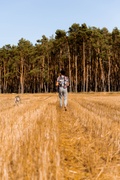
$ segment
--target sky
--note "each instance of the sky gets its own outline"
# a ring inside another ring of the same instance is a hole
[[[89,27],[94,27],[102,29],[104,27],[106,27],[110,33],[116,27],[120,30],[120,0],[62,0],[7,0],[0,0],[0,48],[8,44],[13,45],[17,45],[20,39],[23,38],[30,41],[34,45],[39,38],[40,40],[44,34],[48,38],[54,36],[57,29],[68,31],[72,24],[76,23],[80,25],[84,23]]]

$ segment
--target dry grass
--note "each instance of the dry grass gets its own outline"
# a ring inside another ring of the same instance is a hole
[[[58,180],[120,180],[120,93],[108,93],[79,94],[69,94],[69,99],[68,110],[67,112],[59,108],[59,103],[57,94],[26,94],[20,95],[21,99],[21,102],[17,107],[14,103],[15,94],[1,94],[0,97],[1,102],[0,109],[0,179],[3,180]]]

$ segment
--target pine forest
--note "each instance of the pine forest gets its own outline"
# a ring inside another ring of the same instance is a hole
[[[0,93],[30,93],[55,92],[56,88],[55,83],[61,69],[64,69],[66,73],[70,80],[69,92],[109,92],[120,91],[120,31],[116,26],[111,33],[107,28],[88,27],[85,23],[81,25],[75,23],[70,26],[67,32],[64,30],[57,29],[54,36],[47,38],[44,34],[41,39],[36,40],[36,44],[34,45],[28,40],[22,38],[19,40],[17,45],[12,45],[8,44],[0,48]]]

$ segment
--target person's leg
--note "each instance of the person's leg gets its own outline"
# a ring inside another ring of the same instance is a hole
[[[62,88],[59,88],[59,95],[60,103],[60,107],[62,107],[62,102],[63,92]]]
[[[68,97],[67,89],[68,88],[64,89],[64,107],[68,106],[67,105],[68,98],[67,95]]]

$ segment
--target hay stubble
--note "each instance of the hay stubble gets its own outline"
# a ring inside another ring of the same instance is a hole
[[[60,109],[58,99],[56,94],[25,94],[21,95],[21,104],[18,106],[14,106],[14,94],[4,95],[0,95],[1,102],[0,111],[0,179],[25,179],[58,180],[70,179],[71,180],[88,180],[92,179],[105,180],[120,179],[120,94],[104,94],[69,94],[69,98],[68,111],[65,112],[64,109]]]

